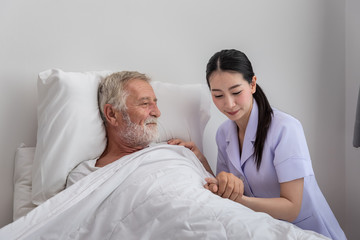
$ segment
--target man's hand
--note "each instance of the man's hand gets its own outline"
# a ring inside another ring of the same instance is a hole
[[[224,172],[220,172],[216,177],[217,178],[207,178],[205,179],[207,183],[204,186],[205,188],[222,197],[225,198],[238,202],[240,202],[242,195],[243,197],[244,187],[243,182],[242,180],[231,173]]]
[[[207,182],[204,186],[205,188],[209,190],[215,194],[217,194],[218,190],[218,182],[216,178],[205,178],[206,182]]]

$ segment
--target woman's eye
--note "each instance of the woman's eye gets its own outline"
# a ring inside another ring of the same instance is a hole
[[[214,95],[215,98],[220,98],[224,95]]]
[[[241,93],[241,91],[232,93],[233,95],[237,95]]]

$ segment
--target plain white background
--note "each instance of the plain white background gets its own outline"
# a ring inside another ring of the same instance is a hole
[[[359,79],[358,65],[360,58],[359,3],[355,0],[286,0],[226,1],[204,0],[192,1],[140,0],[106,1],[84,0],[61,1],[47,0],[0,0],[0,150],[1,154],[0,183],[0,227],[12,221],[12,181],[15,150],[22,142],[29,146],[36,146],[36,82],[38,73],[49,68],[60,68],[66,71],[113,70],[135,70],[147,73],[155,80],[179,83],[205,83],[205,66],[210,56],[221,49],[234,48],[244,51],[252,61],[255,72],[272,105],[296,117],[302,122],[312,158],[314,170],[320,187],[349,239],[360,237],[360,230],[356,224],[360,216],[358,204],[360,200],[360,150],[351,147]],[[207,137],[212,136],[222,118],[217,117],[210,122]],[[213,159],[213,150],[205,147],[207,156]]]

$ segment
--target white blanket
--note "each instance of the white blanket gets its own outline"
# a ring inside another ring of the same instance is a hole
[[[0,239],[278,239],[327,239],[321,235],[310,231],[304,231],[289,223],[277,220],[264,213],[257,213],[235,202],[219,197],[203,188],[204,178],[209,176],[193,153],[184,147],[164,145],[156,145],[127,156],[94,172],[47,201],[20,219],[0,229]]]

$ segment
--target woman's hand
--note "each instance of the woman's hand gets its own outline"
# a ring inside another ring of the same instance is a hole
[[[204,167],[210,174],[214,175],[211,169],[205,156],[203,155],[194,142],[186,142],[181,139],[177,138],[173,139],[171,139],[166,142],[171,145],[176,145],[183,146],[191,150],[196,156],[200,161]]]
[[[244,185],[242,180],[231,173],[224,172],[220,172],[216,177],[217,178],[207,178],[205,179],[207,183],[204,186],[205,188],[222,197],[225,198],[238,202],[240,202],[241,199],[243,195],[244,189]]]

